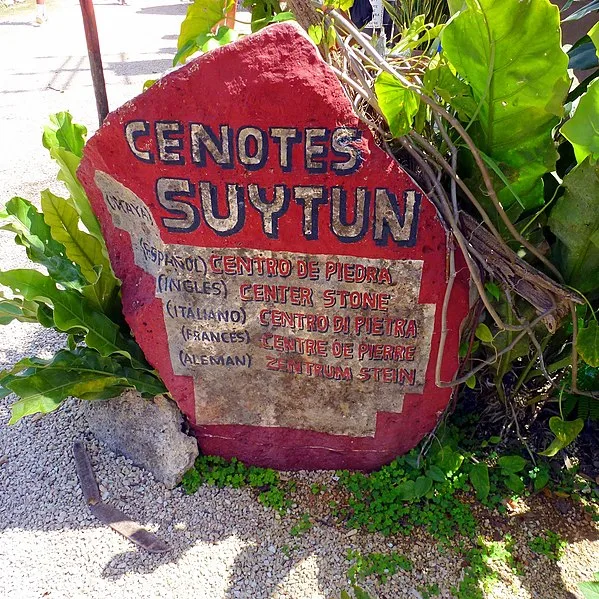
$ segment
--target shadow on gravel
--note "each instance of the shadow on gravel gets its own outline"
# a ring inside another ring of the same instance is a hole
[[[11,367],[25,356],[40,356],[40,353],[47,349],[52,353],[59,348],[66,344],[66,335],[62,335],[50,329],[44,329],[37,325],[31,324],[25,325],[23,324],[19,326],[19,330],[24,326],[28,326],[27,335],[17,341],[13,340],[9,346],[0,348],[0,370]],[[4,330],[5,334],[10,335],[10,330]]]
[[[187,3],[182,3],[179,5],[174,4],[172,5],[161,5],[148,7],[144,7],[136,11],[139,14],[171,15],[185,15],[187,11],[188,5]]]
[[[237,599],[242,596],[254,599],[269,599],[278,591],[277,587],[287,579],[295,568],[307,560],[315,560],[319,590],[327,597],[338,597],[336,590],[340,581],[334,581],[329,577],[321,577],[318,572],[338,571],[342,578],[349,565],[345,563],[339,568],[339,556],[343,556],[347,545],[343,532],[339,532],[339,540],[331,547],[315,547],[316,543],[310,540],[310,532],[301,538],[289,537],[289,530],[294,523],[284,519],[279,537],[270,541],[268,546],[262,546],[263,534],[271,519],[266,515],[262,521],[255,521],[252,532],[248,534],[248,526],[235,526],[236,519],[223,511],[222,516],[230,521],[216,537],[214,532],[188,529],[191,535],[184,544],[164,554],[152,554],[134,549],[114,555],[103,569],[102,577],[113,580],[132,574],[147,575],[168,564],[175,564],[184,558],[185,553],[198,543],[214,545],[214,553],[219,553],[219,544],[231,537],[238,539],[245,547],[237,553],[227,572],[226,591],[218,598],[227,599]],[[173,546],[173,539],[159,530],[156,534]],[[338,565],[325,564],[330,554]]]
[[[0,21],[0,26],[22,26],[35,27],[36,25],[31,21],[2,21],[1,23]]]
[[[143,74],[160,74],[172,67],[172,60],[166,59],[155,59],[151,60],[140,60],[136,61],[128,60],[125,62],[105,62],[105,68],[114,72],[117,76],[126,78],[127,77]],[[174,53],[172,49],[168,49],[169,53]]]
[[[254,599],[268,599],[274,596],[280,584],[287,579],[295,568],[308,559],[315,560],[315,571],[320,591],[332,599],[336,599],[345,581],[345,574],[350,564],[343,559],[346,549],[358,542],[358,536],[348,539],[345,531],[318,519],[319,529],[328,528],[328,546],[319,543],[317,528],[299,537],[291,537],[289,531],[296,521],[285,517],[275,529],[275,535],[265,543],[264,532],[267,528],[273,533],[272,522],[275,512],[265,513],[258,507],[249,532],[246,517],[235,510],[235,496],[230,507],[224,505],[225,498],[215,501],[212,493],[220,492],[211,487],[205,504],[209,505],[211,522],[223,523],[222,529],[218,530],[196,526],[187,529],[188,536],[183,540],[183,532],[160,530],[156,533],[174,548],[168,554],[154,555],[133,549],[114,556],[105,566],[101,576],[110,579],[118,579],[130,573],[149,574],[166,564],[176,564],[197,543],[214,545],[214,551],[219,552],[218,544],[232,536],[240,540],[243,547],[236,555],[228,571],[227,589],[222,597],[228,599],[250,596]],[[499,571],[498,576],[509,589],[515,577],[531,597],[541,597],[544,589],[552,589],[550,597],[562,599],[577,599],[566,587],[559,564],[531,551],[524,541],[517,546],[525,575],[512,574],[508,579]],[[499,519],[493,529],[495,540],[502,540],[506,534],[513,534],[524,525],[525,520],[539,521],[541,530],[557,530],[568,543],[599,540],[599,534],[589,526],[568,531],[557,525],[564,514],[555,510],[550,501],[544,501],[523,518],[515,516],[510,527],[507,518]],[[416,591],[420,583],[411,575],[430,565],[422,560],[411,573],[400,572],[394,577],[396,585],[399,577],[406,581],[405,593],[398,597],[378,588],[378,599],[405,599],[421,597]],[[409,537],[390,538],[397,550],[409,557],[411,542]],[[202,499],[183,496],[187,511],[202,510]],[[455,554],[455,574],[471,565]],[[572,521],[584,517],[577,507],[571,507],[569,516]],[[475,570],[472,575],[485,586],[485,571]],[[331,581],[330,572],[338,572],[339,579]],[[450,581],[441,589],[449,593]],[[268,581],[254,587],[255,580]],[[369,580],[360,585],[367,586],[373,581]],[[330,543],[331,536],[335,537],[334,545]],[[431,540],[431,550],[436,542]],[[168,521],[161,524],[168,526]]]

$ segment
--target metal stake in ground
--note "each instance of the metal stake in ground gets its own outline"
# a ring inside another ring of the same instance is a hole
[[[94,9],[92,0],[80,0],[81,7],[91,72],[96,102],[99,124],[101,126],[109,111],[106,90],[102,61],[100,50]]]
[[[166,543],[131,519],[119,510],[102,502],[89,457],[82,442],[76,440],[73,445],[73,452],[76,470],[85,500],[90,510],[99,520],[137,545],[151,553],[163,553],[171,550]]]

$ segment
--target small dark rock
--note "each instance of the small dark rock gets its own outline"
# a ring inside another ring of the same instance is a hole
[[[569,513],[572,509],[572,505],[571,502],[563,498],[558,498],[554,503],[555,508],[560,514],[565,515]]]

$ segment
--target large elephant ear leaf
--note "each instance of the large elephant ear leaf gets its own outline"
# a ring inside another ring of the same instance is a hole
[[[71,152],[62,147],[52,147],[50,150],[50,156],[55,160],[59,167],[58,180],[62,181],[65,185],[70,194],[69,200],[78,213],[84,226],[90,234],[103,243],[103,238],[98,221],[92,209],[86,194],[76,175],[80,162],[80,158]]]
[[[35,270],[17,269],[0,273],[0,284],[10,288],[14,294],[30,302],[35,301],[53,307],[53,323],[62,332],[82,334],[88,347],[95,349],[103,356],[118,354],[127,356],[134,368],[147,369],[148,367],[142,352],[133,339],[124,337],[117,324],[102,312],[98,311],[77,292],[69,289],[59,289],[52,279]]]
[[[68,112],[60,112],[50,116],[50,125],[45,126],[42,139],[43,146],[50,150],[52,147],[60,147],[64,148],[81,159],[87,133],[87,128],[83,125],[72,122],[72,115]]]
[[[205,38],[219,22],[223,20],[228,11],[233,7],[233,0],[196,0],[188,6],[186,17],[182,23],[177,45],[177,52],[173,60],[173,65],[184,62],[186,58],[196,51]]]
[[[420,99],[417,93],[407,88],[395,77],[383,71],[377,78],[375,82],[375,90],[379,104],[388,123],[391,131],[394,136],[399,138],[412,130],[414,126],[414,120],[418,112],[420,104]]]
[[[587,92],[580,98],[579,103],[574,114],[571,119],[564,124],[561,129],[561,133],[572,143],[577,162],[582,163],[587,156],[591,156],[591,161],[596,162],[599,158],[599,79],[596,79],[588,88]]]
[[[120,283],[113,274],[108,260],[104,254],[104,245],[93,236],[79,228],[79,217],[75,209],[64,199],[52,194],[48,189],[41,193],[41,202],[45,221],[51,230],[53,238],[62,244],[68,257],[79,266],[83,275],[91,285],[87,291],[87,296],[99,309],[107,314],[111,314]]]
[[[550,215],[549,224],[552,232],[558,239],[555,249],[557,264],[566,282],[588,296],[595,297],[599,292],[599,164],[592,166],[588,157],[584,162],[572,170],[563,180],[564,194],[557,202]]]
[[[568,91],[569,81],[567,73],[568,59],[562,49],[558,8],[547,0],[502,0],[466,0],[467,8],[456,15],[447,25],[442,35],[443,52],[458,74],[468,82],[479,108],[476,126],[472,130],[477,146],[499,166],[508,181],[497,181],[498,197],[506,209],[518,201],[525,210],[543,204],[542,175],[554,169],[557,155],[552,139],[551,130],[563,113],[562,103]]]
[[[125,359],[117,355],[102,356],[96,351],[87,347],[80,347],[73,350],[61,350],[50,360],[28,359],[22,360],[9,373],[0,373],[0,385],[6,389],[14,392],[22,398],[11,406],[12,414],[9,424],[14,424],[24,416],[38,412],[48,413],[56,409],[68,396],[75,396],[81,399],[106,399],[118,396],[125,389],[134,388],[147,398],[166,392],[164,385],[152,372],[139,370],[130,367]]]
[[[7,223],[1,227],[16,234],[15,242],[25,247],[29,259],[46,267],[49,273],[54,280],[70,288],[81,289],[85,282],[78,265],[73,263],[67,256],[65,247],[53,238],[49,227],[44,220],[44,216],[26,199],[15,197],[7,202],[6,209]]]

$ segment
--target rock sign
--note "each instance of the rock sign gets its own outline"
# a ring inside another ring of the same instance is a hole
[[[435,366],[439,349],[442,304],[448,282],[447,236],[434,208],[413,180],[377,145],[368,129],[359,121],[332,71],[320,58],[314,45],[292,24],[279,24],[205,55],[161,79],[140,96],[112,113],[86,146],[79,174],[100,222],[115,273],[122,281],[123,310],[134,336],[189,420],[203,452],[281,468],[376,468],[411,448],[434,426],[450,399],[451,391],[435,385]],[[449,379],[457,370],[459,329],[468,309],[466,276],[459,276],[451,294],[442,375]]]

